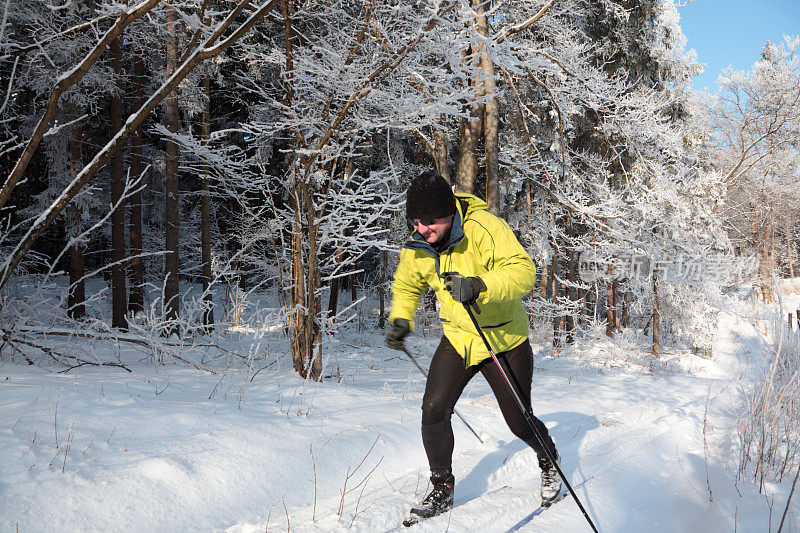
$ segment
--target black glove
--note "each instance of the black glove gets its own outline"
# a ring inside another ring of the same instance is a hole
[[[392,322],[391,327],[387,332],[386,339],[387,345],[391,348],[398,350],[403,350],[405,347],[404,341],[405,337],[409,335],[411,331],[409,321],[401,318],[397,318]]]
[[[445,272],[443,275],[445,289],[451,293],[452,297],[455,301],[463,303],[474,304],[481,292],[486,290],[486,286],[480,277],[467,277],[455,272]]]

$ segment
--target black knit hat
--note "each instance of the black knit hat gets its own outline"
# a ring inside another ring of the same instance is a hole
[[[431,219],[445,217],[455,213],[455,197],[450,186],[444,178],[432,171],[426,171],[412,181],[407,191],[406,203],[407,217],[411,219]]]

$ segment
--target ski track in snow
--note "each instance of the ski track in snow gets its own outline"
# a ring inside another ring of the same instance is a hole
[[[410,507],[429,491],[426,462],[419,434],[420,404],[425,382],[408,363],[384,347],[380,334],[357,334],[338,357],[343,382],[303,383],[290,371],[262,373],[242,391],[243,378],[234,372],[220,378],[182,367],[135,367],[132,375],[104,367],[59,374],[8,364],[0,367],[0,531],[30,531],[226,531],[232,533],[272,531],[387,531],[399,525]],[[731,412],[740,378],[756,373],[763,341],[746,321],[729,312],[722,317],[713,361],[685,354],[673,356],[669,365],[680,370],[651,374],[627,367],[611,368],[590,364],[577,356],[557,358],[537,356],[533,387],[534,412],[548,425],[562,456],[562,469],[574,485],[591,476],[576,492],[600,531],[767,531],[770,526],[769,503],[748,480],[734,484],[735,452]],[[483,445],[454,417],[456,504],[507,485],[507,489],[457,505],[451,512],[409,528],[408,532],[503,532],[538,506],[539,471],[535,454],[511,435],[484,380],[477,375],[457,406],[476,430],[491,437]],[[534,519],[523,531],[590,531],[570,496]],[[777,530],[789,486],[773,486],[772,529]],[[410,343],[426,367],[436,340],[417,338]],[[800,531],[799,515],[791,511],[784,531]],[[704,417],[708,450],[703,444]]]

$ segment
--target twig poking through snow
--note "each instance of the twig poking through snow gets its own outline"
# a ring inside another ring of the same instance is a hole
[[[778,533],[781,533],[784,523],[789,507],[796,485],[798,478],[800,475],[800,467],[798,467],[797,472],[793,481],[792,487],[790,491],[778,531]]]
[[[710,478],[708,466],[708,443],[707,439],[708,415],[708,408],[710,397],[710,393],[711,385],[709,384],[704,414],[703,425],[703,430],[704,452],[705,463],[707,482],[707,486],[709,494],[709,501],[713,503],[713,493],[710,484]]]
[[[339,508],[337,513],[340,518],[343,513],[344,502],[345,496],[367,482],[370,477],[381,463],[383,459],[383,456],[364,478],[360,483],[348,490],[347,485],[349,481],[361,467],[365,462],[367,458],[371,453],[381,436],[379,433],[372,445],[361,461],[352,472],[348,469],[345,480],[340,501]]]

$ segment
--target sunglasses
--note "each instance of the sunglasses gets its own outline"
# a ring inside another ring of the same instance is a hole
[[[421,217],[423,218],[410,219],[409,217],[408,222],[411,227],[416,227],[419,225],[430,226],[436,223],[441,217],[437,218],[431,217]]]

